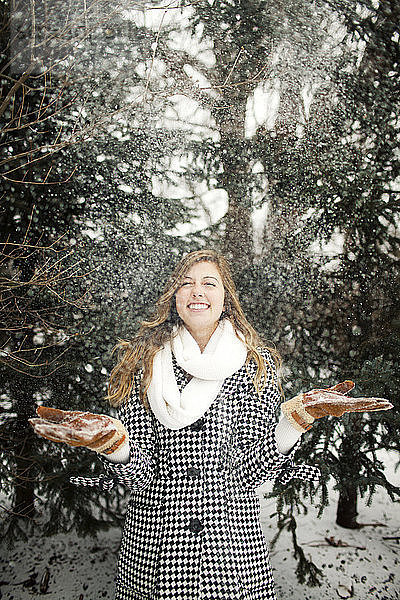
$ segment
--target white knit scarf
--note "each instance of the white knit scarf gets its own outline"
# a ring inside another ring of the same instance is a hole
[[[155,355],[153,365],[153,376],[148,391],[148,397],[151,409],[158,420],[167,428],[176,430],[188,426],[197,420],[204,414],[218,394],[226,377],[230,376],[244,365],[247,355],[247,348],[243,341],[239,340],[230,321],[226,319],[219,323],[202,354],[196,341],[185,327],[175,328],[173,332],[172,343],[168,342]],[[192,377],[180,394],[173,370],[172,351],[178,363]]]

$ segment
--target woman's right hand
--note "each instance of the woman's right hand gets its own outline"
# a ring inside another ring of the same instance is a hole
[[[107,415],[78,411],[65,411],[43,406],[39,406],[36,411],[39,418],[28,419],[36,434],[55,442],[62,442],[72,446],[84,446],[98,453],[107,455],[117,450],[129,436],[121,421]]]

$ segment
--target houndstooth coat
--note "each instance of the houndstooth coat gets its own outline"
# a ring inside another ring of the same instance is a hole
[[[267,547],[259,521],[259,501],[254,490],[266,481],[278,478],[284,483],[293,478],[316,479],[319,469],[305,465],[295,466],[291,460],[297,444],[288,456],[277,451],[274,432],[276,424],[275,410],[280,400],[279,392],[271,374],[262,393],[258,396],[253,383],[256,366],[250,362],[225,380],[219,394],[202,418],[191,425],[179,430],[167,429],[157,421],[152,413],[146,411],[138,397],[138,384],[129,403],[120,409],[119,415],[130,435],[131,455],[129,464],[115,464],[102,460],[107,473],[102,480],[103,487],[110,487],[115,483],[123,483],[131,489],[118,561],[116,588],[116,600],[276,600]],[[186,375],[174,359],[174,372],[181,391],[187,382]],[[273,361],[266,351],[262,352],[270,365]]]

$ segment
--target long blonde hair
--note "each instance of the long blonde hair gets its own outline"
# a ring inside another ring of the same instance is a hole
[[[147,392],[153,375],[153,360],[156,353],[171,337],[173,326],[183,323],[176,310],[175,301],[175,295],[188,271],[195,263],[204,262],[211,262],[216,265],[220,273],[225,293],[224,305],[225,309],[220,318],[230,319],[236,334],[242,333],[248,351],[246,363],[253,359],[257,366],[254,384],[256,389],[259,393],[263,387],[267,373],[263,358],[257,348],[265,347],[270,351],[276,365],[280,367],[280,358],[278,352],[274,349],[266,346],[246,318],[241,307],[229,266],[225,258],[213,250],[199,250],[187,254],[179,262],[168,280],[163,293],[156,302],[154,311],[149,320],[142,322],[138,332],[131,341],[119,340],[113,351],[118,351],[118,360],[110,375],[107,398],[112,406],[117,407],[125,400],[127,402],[131,394],[138,371],[143,370],[140,382],[140,396],[144,405],[148,409]],[[273,365],[269,365],[270,371],[275,372]]]

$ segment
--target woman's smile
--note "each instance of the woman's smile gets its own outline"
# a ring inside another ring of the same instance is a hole
[[[205,303],[190,303],[188,306],[189,309],[195,311],[195,312],[207,310],[208,309],[210,305]]]

